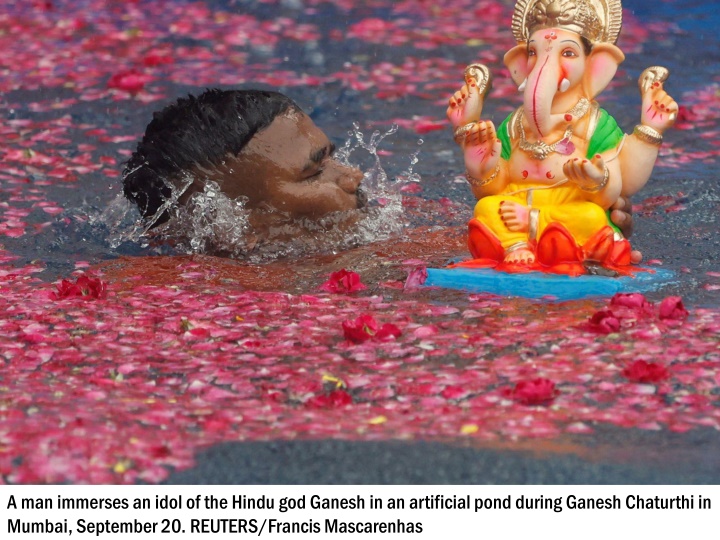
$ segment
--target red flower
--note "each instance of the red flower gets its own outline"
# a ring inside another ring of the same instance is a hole
[[[682,105],[678,107],[677,118],[678,122],[693,122],[699,120],[701,117],[690,107],[682,106]]]
[[[660,303],[659,314],[660,319],[682,320],[688,317],[689,313],[684,306],[681,297],[677,296],[672,296],[666,298]]]
[[[524,405],[540,405],[547,404],[553,400],[559,393],[553,382],[548,379],[540,378],[518,382],[511,391],[507,392],[507,395],[516,401]]]
[[[446,129],[446,121],[442,120],[433,120],[421,119],[416,122],[415,127],[415,131],[420,134],[424,134],[433,131],[441,130],[442,129]]]
[[[387,34],[397,29],[394,24],[379,18],[366,18],[354,24],[348,29],[347,36],[375,43],[386,42]]]
[[[47,0],[35,0],[33,3],[33,7],[39,10],[44,11],[51,11],[54,7],[52,2]]]
[[[648,310],[652,308],[652,303],[648,302],[644,295],[637,293],[616,293],[611,299],[610,304],[612,305],[626,307],[633,309]]]
[[[360,281],[360,277],[357,273],[343,269],[339,270],[339,271],[331,273],[329,279],[318,287],[322,290],[334,293],[346,293],[359,291],[368,288]]]
[[[353,402],[352,396],[345,390],[335,390],[325,394],[314,396],[306,401],[306,405],[313,407],[326,408],[330,408],[343,407],[352,404]]]
[[[107,84],[108,88],[113,88],[125,91],[134,94],[142,90],[147,80],[146,76],[133,69],[117,73],[110,78]]]
[[[106,297],[106,284],[97,278],[91,278],[84,275],[77,278],[75,283],[64,279],[57,286],[58,291],[51,296],[56,300],[73,297],[81,297],[85,299],[101,299]]]
[[[150,455],[155,458],[165,458],[171,455],[172,453],[171,449],[167,447],[168,446],[164,445],[151,446],[148,450]]]
[[[420,287],[424,284],[427,279],[428,275],[426,268],[421,266],[419,266],[414,268],[408,272],[408,276],[405,282],[404,287],[405,290],[411,290],[416,289]]]
[[[442,390],[441,395],[444,398],[450,400],[458,400],[466,397],[471,393],[463,387],[459,386],[449,385]]]
[[[622,374],[630,381],[638,383],[643,383],[658,382],[667,378],[668,374],[667,369],[663,366],[657,363],[647,362],[643,360],[637,360],[623,370]]]
[[[400,336],[401,332],[397,326],[388,323],[384,324],[380,327],[375,319],[370,314],[365,314],[352,321],[344,321],[342,325],[345,338],[351,342],[360,343],[370,339],[374,339],[383,340],[391,337],[395,338]]]
[[[148,67],[154,67],[159,65],[170,64],[174,63],[174,59],[171,55],[156,51],[151,51],[145,56],[143,60],[143,64]]]
[[[588,329],[599,333],[608,334],[616,332],[620,329],[620,320],[609,310],[602,310],[597,312],[591,317],[587,326]]]

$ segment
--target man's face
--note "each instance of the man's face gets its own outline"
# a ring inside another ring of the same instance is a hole
[[[277,209],[293,217],[317,218],[332,212],[352,210],[364,205],[364,196],[357,192],[363,175],[359,169],[344,166],[333,159],[334,146],[306,114],[299,111],[289,111],[279,116],[266,128],[255,135],[237,157],[229,159],[223,168],[225,173],[220,183],[222,191],[231,198],[248,197],[248,208]]]

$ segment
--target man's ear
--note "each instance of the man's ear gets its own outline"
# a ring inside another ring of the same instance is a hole
[[[600,43],[594,45],[592,50],[586,61],[586,67],[583,78],[583,87],[588,98],[592,99],[605,89],[616,74],[619,64],[623,62],[625,57],[621,50],[615,45],[607,43]]]
[[[527,45],[525,42],[521,42],[505,54],[504,58],[504,62],[508,69],[513,80],[517,86],[521,85],[524,82],[528,75],[528,56]]]

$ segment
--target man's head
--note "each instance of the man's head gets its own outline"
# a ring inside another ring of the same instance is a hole
[[[223,193],[232,199],[245,197],[249,209],[277,209],[292,217],[316,218],[335,211],[350,210],[362,206],[364,201],[358,189],[362,174],[359,170],[339,164],[331,158],[334,148],[325,135],[293,101],[278,92],[251,90],[209,90],[196,97],[183,98],[155,114],[135,152],[126,166],[123,176],[125,196],[137,204],[144,218],[160,217],[154,223],[165,221],[168,215],[154,216],[185,178],[192,178],[192,184],[179,199],[181,204],[193,193],[202,190],[205,181],[210,180],[217,183]]]

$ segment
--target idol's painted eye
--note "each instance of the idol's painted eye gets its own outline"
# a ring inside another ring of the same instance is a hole
[[[536,56],[537,53],[536,53],[535,49],[531,49],[533,48],[529,49],[528,50],[528,57],[532,57]]]
[[[562,56],[568,58],[574,58],[578,57],[578,55],[574,50],[570,49],[566,49],[562,52]]]

